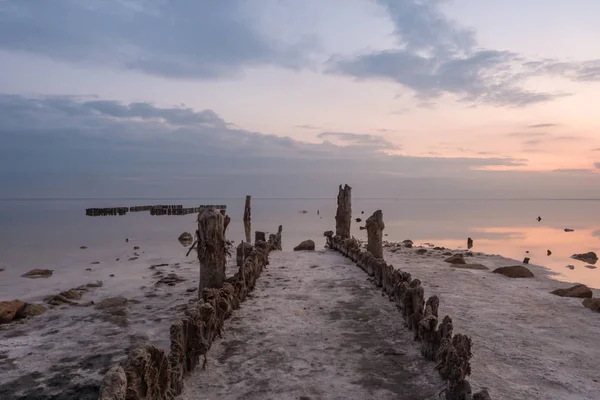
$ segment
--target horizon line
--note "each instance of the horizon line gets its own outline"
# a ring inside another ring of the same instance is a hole
[[[0,198],[0,201],[36,201],[51,200],[55,201],[92,200],[241,200],[245,199],[245,195],[240,197],[14,197]],[[354,197],[353,200],[396,200],[400,201],[405,200],[508,200],[531,201],[600,201],[600,198],[551,198],[503,197]],[[330,197],[252,197],[252,199],[261,200],[327,200],[336,199],[337,195]]]

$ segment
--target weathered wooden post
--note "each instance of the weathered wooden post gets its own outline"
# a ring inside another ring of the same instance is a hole
[[[199,287],[198,295],[201,299],[203,289],[208,288],[221,288],[225,279],[226,252],[225,251],[225,218],[221,212],[214,208],[206,208],[199,211],[198,218],[198,240],[197,249],[200,266]]]
[[[247,243],[251,243],[251,197],[252,196],[248,195],[246,197],[245,204],[243,220],[246,240]]]
[[[340,184],[337,200],[336,227],[336,235],[340,235],[342,239],[350,238],[350,230],[352,210],[351,209],[351,187],[347,185],[342,186]]]
[[[366,227],[368,238],[367,249],[374,257],[379,258],[383,258],[383,249],[382,244],[383,234],[382,232],[385,227],[383,220],[383,215],[381,210],[377,210],[375,213],[366,220]]]

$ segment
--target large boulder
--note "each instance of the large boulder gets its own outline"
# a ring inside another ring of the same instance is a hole
[[[47,269],[34,269],[22,275],[21,276],[21,277],[34,278],[47,278],[53,275],[53,270]]]
[[[306,240],[302,242],[297,246],[293,248],[294,251],[308,251],[315,250],[315,242],[312,240]]]
[[[600,312],[600,299],[596,298],[585,298],[582,303],[585,307],[591,310],[596,312]]]
[[[25,318],[39,315],[48,310],[45,307],[38,304],[28,303],[18,300],[0,302],[0,324],[8,323]]]
[[[592,298],[593,294],[590,288],[583,284],[579,284],[568,288],[556,289],[550,293],[562,297],[588,298]]]
[[[20,300],[15,300],[9,301],[0,302],[0,324],[8,323],[18,318],[18,317],[25,307],[26,303]]]
[[[598,260],[598,256],[593,252],[587,252],[589,253],[576,254],[572,255],[571,258],[588,263],[589,264],[595,264]]]
[[[530,278],[535,276],[530,270],[523,266],[517,265],[513,266],[500,267],[494,270],[493,273],[498,273],[510,278]]]
[[[466,260],[465,262],[464,257],[462,254],[455,254],[446,259],[444,261],[451,264],[466,264]]]

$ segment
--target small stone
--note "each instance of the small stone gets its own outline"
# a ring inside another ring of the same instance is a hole
[[[571,270],[573,270],[576,268],[572,265],[568,265],[565,267]]]
[[[90,268],[86,268],[86,271],[90,271],[93,269]]]
[[[135,257],[131,257],[127,260],[129,261],[133,261],[138,259],[138,258],[136,255]]]
[[[135,246],[134,245],[133,250],[138,250],[141,248],[139,246]]]
[[[108,275],[111,277],[112,277],[116,276],[113,274]]]
[[[124,297],[118,296],[120,297],[107,298],[100,301],[95,307],[97,309],[107,309],[121,306],[125,305],[128,301],[128,299]]]
[[[427,249],[419,249],[415,252],[419,255],[423,255],[427,253]]]
[[[361,218],[357,218],[354,220],[358,223],[362,222],[362,219]]]
[[[566,228],[565,227],[564,232],[574,232],[574,229]]]
[[[552,254],[553,253],[549,250],[547,250],[547,256],[551,256]]]
[[[87,246],[80,246],[80,249],[87,249]]]
[[[96,261],[92,262],[89,264],[95,265],[100,264],[100,262]]]
[[[525,257],[523,261],[524,264],[529,264],[530,259],[529,257]]]

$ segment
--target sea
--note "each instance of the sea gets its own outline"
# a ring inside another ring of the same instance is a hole
[[[35,291],[36,285],[19,276],[34,268],[52,269],[67,281],[72,277],[81,277],[92,263],[98,268],[132,256],[132,246],[139,246],[145,257],[167,259],[180,257],[188,251],[177,239],[182,232],[195,232],[197,215],[175,216],[151,216],[149,212],[131,212],[124,216],[86,216],[85,208],[118,207],[161,204],[180,204],[187,208],[210,204],[225,204],[231,220],[226,236],[236,244],[245,238],[242,222],[245,198],[229,199],[173,198],[116,199],[20,199],[0,200],[0,270],[0,301],[33,298],[44,295]],[[473,251],[501,255],[521,262],[527,256],[531,263],[544,266],[553,271],[557,280],[582,283],[600,289],[600,271],[593,266],[570,258],[575,253],[600,252],[600,200],[525,199],[352,199],[353,222],[352,235],[366,241],[366,231],[359,228],[374,211],[382,209],[385,223],[384,239],[391,241],[413,240],[416,246],[441,246],[453,249],[466,249],[468,237],[474,239]],[[279,225],[283,225],[283,250],[290,251],[301,241],[312,238],[320,249],[326,244],[322,233],[335,227],[336,198],[281,199],[252,198],[252,231],[276,232]],[[575,230],[566,233],[565,228]]]

